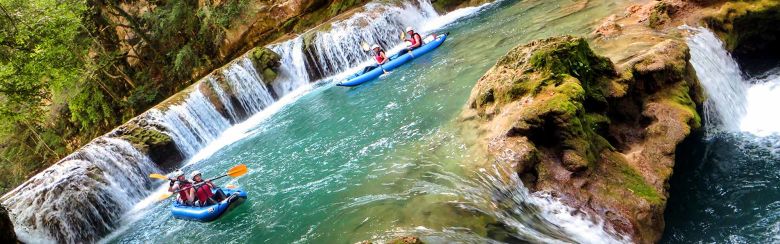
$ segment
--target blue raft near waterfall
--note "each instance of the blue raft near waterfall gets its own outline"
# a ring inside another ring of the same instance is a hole
[[[446,39],[449,33],[446,33],[441,35],[435,36],[435,38],[416,49],[401,55],[397,54],[389,57],[389,61],[379,67],[380,66],[373,66],[373,68],[368,69],[364,69],[350,76],[343,81],[337,84],[337,86],[344,86],[349,87],[356,86],[375,79],[381,76],[386,71],[390,71],[398,67],[439,47]]]
[[[201,222],[209,222],[217,219],[232,209],[245,201],[247,197],[247,193],[240,189],[222,189],[227,198],[217,204],[203,207],[187,206],[182,205],[174,201],[171,212],[173,216],[178,219],[198,221]]]

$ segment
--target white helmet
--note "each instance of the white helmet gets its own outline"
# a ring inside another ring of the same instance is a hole
[[[190,178],[193,179],[195,178],[195,176],[200,175],[201,175],[201,172],[197,170],[193,171],[190,175]]]
[[[171,175],[174,177],[172,178],[177,178],[184,175],[184,173],[181,169],[177,169],[177,170],[171,173]]]
[[[414,29],[410,26],[407,26],[409,27],[406,27],[406,32],[414,31],[412,30]]]
[[[373,49],[371,50],[379,48],[381,47],[377,44],[373,44],[375,45],[372,45],[371,49]]]

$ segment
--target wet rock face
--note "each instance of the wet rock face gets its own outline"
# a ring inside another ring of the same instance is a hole
[[[149,156],[150,159],[158,165],[166,169],[174,167],[182,161],[184,157],[176,146],[174,141],[169,135],[165,133],[166,129],[159,123],[156,123],[151,116],[142,115],[124,124],[111,133],[110,136],[126,140],[135,146],[139,150]]]
[[[18,243],[18,241],[14,230],[13,225],[8,212],[1,204],[0,207],[0,243]]]
[[[703,19],[708,27],[716,32],[724,42],[729,50],[740,60],[755,58],[771,58],[776,60],[780,55],[780,46],[776,44],[780,41],[780,1],[772,0],[759,0],[755,1],[739,1],[729,2],[723,5],[718,12]]]
[[[497,163],[511,165],[531,191],[550,191],[570,205],[583,211],[599,215],[608,222],[608,226],[640,243],[650,243],[659,240],[663,230],[663,214],[667,196],[668,181],[674,162],[675,147],[694,129],[700,127],[701,122],[697,110],[703,100],[698,82],[688,61],[689,57],[687,46],[682,41],[666,40],[616,67],[611,61],[594,53],[585,40],[576,37],[564,36],[540,40],[514,48],[481,78],[473,89],[464,115],[476,118],[481,140],[487,151]]]
[[[278,69],[281,64],[280,61],[281,57],[280,55],[265,47],[257,47],[248,54],[258,72],[261,73],[263,80],[266,84],[270,84],[277,76]]]

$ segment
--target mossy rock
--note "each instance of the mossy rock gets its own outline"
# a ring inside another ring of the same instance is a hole
[[[261,73],[264,83],[270,84],[276,77],[276,71],[280,65],[281,56],[273,51],[265,47],[258,47],[249,52],[249,57],[252,61],[255,66],[256,70]]]
[[[707,26],[716,32],[725,43],[727,49],[733,52],[738,58],[751,57],[771,57],[775,58],[780,56],[780,48],[777,44],[780,39],[780,25],[776,24],[780,21],[780,1],[772,0],[757,0],[755,1],[738,1],[725,3],[718,12],[703,19]]]
[[[126,124],[121,133],[120,138],[127,140],[138,147],[142,150],[147,152],[151,148],[167,145],[173,143],[172,137],[156,129],[142,125],[145,122],[139,121],[135,123],[131,122]]]

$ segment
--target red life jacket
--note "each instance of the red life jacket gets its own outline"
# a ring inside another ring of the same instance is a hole
[[[386,59],[381,55],[385,53],[383,52],[385,51],[381,50],[375,54],[375,58],[377,62],[378,63],[380,64]]]
[[[422,42],[422,39],[420,35],[418,34],[420,33],[414,33],[411,37],[411,45],[414,46],[418,44],[417,38],[418,39],[419,37],[420,42]],[[422,45],[421,43],[419,44]]]
[[[196,188],[196,196],[198,201],[203,205],[207,203],[207,199],[214,195],[211,189],[210,185],[206,184],[203,184]]]
[[[193,185],[189,182],[185,182],[180,182],[179,186],[179,190],[183,191],[179,191],[179,198],[180,202],[185,203],[188,201],[189,193],[189,188]],[[185,189],[187,190],[183,190],[181,189]]]

